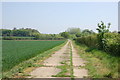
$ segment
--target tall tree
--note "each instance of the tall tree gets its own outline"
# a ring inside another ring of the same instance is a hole
[[[68,32],[63,32],[61,33],[60,33],[62,37],[67,38],[71,37],[70,36]]]
[[[96,33],[91,30],[87,29],[86,29],[82,31],[82,35],[85,36]]]
[[[100,49],[103,49],[105,46],[106,41],[105,40],[104,34],[109,32],[109,30],[111,23],[108,23],[108,26],[105,25],[104,22],[101,21],[101,23],[98,23],[98,28],[95,30],[98,30],[98,34],[99,32],[98,37],[99,45]]]
[[[81,32],[80,28],[71,27],[73,28],[68,28],[67,31],[69,34],[76,34],[81,33]]]

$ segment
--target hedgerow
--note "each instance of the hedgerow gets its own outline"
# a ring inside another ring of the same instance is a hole
[[[116,56],[120,56],[120,34],[116,33],[105,33],[104,36],[104,41],[103,39],[104,43],[103,45],[104,45],[104,46],[102,50],[103,50],[111,54],[112,55]],[[90,47],[100,49],[102,48],[100,48],[102,45],[99,44],[98,34],[94,34],[96,35],[92,35],[80,37],[76,39],[76,41],[82,44],[84,44]]]

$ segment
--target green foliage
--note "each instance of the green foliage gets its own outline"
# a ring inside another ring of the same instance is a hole
[[[74,34],[81,33],[81,32],[80,28],[76,28],[75,27],[71,28],[68,28],[66,32],[68,32],[70,34]]]
[[[95,48],[91,48],[81,44],[77,42],[76,41],[76,45],[74,42],[75,47],[77,48],[78,52],[82,58],[86,60],[87,61],[89,62],[87,63],[86,64],[85,68],[88,69],[89,78],[117,78],[119,77],[118,68],[119,70],[119,65],[118,61],[120,60],[120,57],[111,56],[111,55],[103,51],[99,50]]]
[[[58,45],[59,45],[65,41],[2,41],[3,47],[2,45],[3,49],[2,47],[3,51],[2,49],[2,56],[3,66],[2,68],[3,72],[6,71],[10,70],[12,68],[16,65],[22,62],[23,61],[27,60],[37,55],[42,53],[43,52],[52,48]]]
[[[5,29],[0,29],[1,34],[2,33],[0,36],[2,36],[2,35],[5,36],[10,36],[11,32],[11,30]]]
[[[36,35],[35,38],[37,40],[63,40],[65,38],[58,34],[38,34],[40,35]]]
[[[76,39],[77,41],[78,42],[86,45],[93,48],[97,48],[101,50],[103,50],[109,53],[114,56],[120,56],[120,34],[116,33],[110,33],[109,30],[111,24],[109,22],[107,27],[101,20],[101,24],[98,24],[98,28],[97,29],[99,33],[96,35],[97,34],[87,36],[83,36],[79,38]]]
[[[93,34],[95,34],[92,30],[86,29],[82,31],[81,36],[87,36]]]
[[[101,49],[107,52],[112,55],[116,56],[120,56],[120,34],[116,33],[105,33],[104,36],[104,47],[105,48]],[[101,45],[99,44],[98,37],[97,35],[89,35],[91,36],[86,36],[80,37],[75,40],[80,43],[81,43],[93,48],[98,48],[98,50]]]
[[[40,39],[40,35],[36,35],[35,37],[35,41],[36,40]]]
[[[81,37],[81,33],[77,33],[76,36],[77,37]]]
[[[75,39],[77,37],[81,36],[81,32],[80,28],[79,28],[71,27],[73,28],[69,28],[65,31],[68,32],[70,36],[68,37],[71,39]]]
[[[24,37],[12,36],[6,36],[1,39],[6,40],[34,40],[36,38],[32,37]]]
[[[101,25],[99,22],[98,24],[98,28],[97,29],[99,33],[104,33],[102,34],[109,32],[109,30],[111,23],[108,23],[108,26],[105,25],[104,22],[101,21]]]
[[[98,30],[98,34],[99,32],[98,37],[99,48],[102,49],[106,46],[105,43],[104,34],[109,32],[109,29],[111,24],[109,22],[107,27],[101,20],[101,24],[98,23],[98,28],[95,30]]]
[[[62,37],[67,38],[71,37],[69,36],[71,35],[67,32],[64,32],[60,33]]]
[[[61,40],[65,38],[63,37],[59,34],[44,34],[38,33],[40,32],[34,29],[29,28],[23,29],[25,28],[18,29],[14,28],[13,30],[4,29],[0,29],[0,31],[2,34],[0,35],[4,38],[1,39],[6,40],[34,40],[32,39],[39,40]]]
[[[10,36],[6,36],[1,39],[5,40],[14,40],[14,38]]]
[[[114,53],[114,55],[120,55],[120,34],[116,33],[105,33],[104,36],[104,42],[105,40],[104,46],[105,44],[104,49],[107,53],[108,52]]]
[[[73,39],[84,36],[87,36],[95,34],[96,33],[91,30],[86,29],[78,33],[74,34],[75,36]]]
[[[28,36],[29,36],[33,37],[38,34],[40,34],[39,31],[38,31],[34,29],[29,28],[23,29],[25,28],[18,29],[14,28],[13,30],[3,29],[0,30],[1,32],[2,30],[2,36],[25,36],[23,37]]]
[[[98,43],[97,39],[96,35],[97,36],[95,33],[94,35],[84,36],[77,38],[76,41],[80,43],[84,44],[90,47],[98,47]]]

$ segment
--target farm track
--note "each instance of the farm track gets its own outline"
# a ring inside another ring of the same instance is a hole
[[[77,53],[77,52],[72,44],[72,41],[68,40],[68,41],[61,49],[57,51],[52,55],[48,59],[44,60],[43,64],[44,66],[37,68],[30,73],[31,76],[27,78],[56,78],[51,76],[56,75],[61,72],[61,69],[57,68],[59,66],[65,65],[60,62],[66,62],[69,66],[70,64],[70,59],[71,61],[70,56],[71,56],[70,54],[72,51],[72,63],[73,76],[76,78],[83,78],[84,76],[88,76],[88,73],[86,69],[82,68],[79,67],[84,66],[85,66],[85,61],[81,58],[80,57]],[[72,75],[70,72],[67,72],[66,75]],[[69,76],[68,78],[70,78]]]
[[[85,61],[81,58],[80,57],[77,53],[77,52],[73,45],[72,46],[72,41],[71,43],[72,52],[72,56],[73,68],[73,74],[75,77],[76,78],[84,78],[82,77],[88,76],[88,71],[86,69],[82,68],[81,67],[85,66],[86,61]]]

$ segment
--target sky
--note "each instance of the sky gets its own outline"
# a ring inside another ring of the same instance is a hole
[[[118,31],[120,31],[120,1],[118,4]]]
[[[113,31],[118,30],[118,3],[116,2],[3,2],[2,5],[2,28],[7,29],[13,29],[14,27],[19,28],[31,28],[36,29],[42,33],[48,33],[46,34],[52,33],[56,34],[65,31],[67,28],[72,27],[76,27],[82,29],[80,30],[88,29],[92,30],[96,32],[97,24],[101,21],[105,22],[106,24],[110,22],[112,24],[110,30]]]

